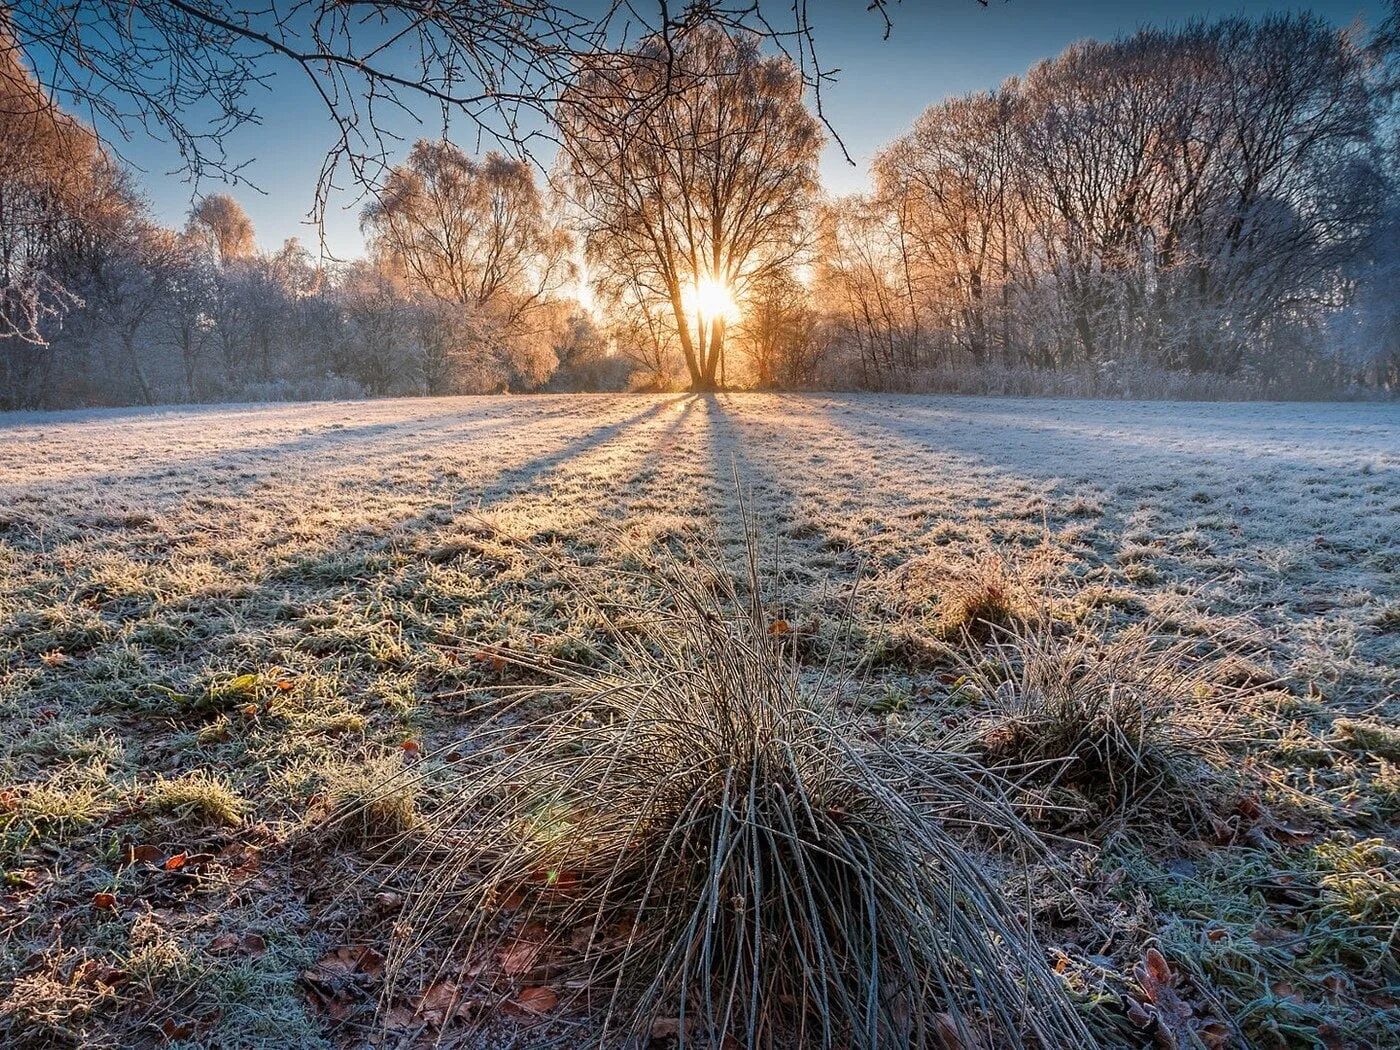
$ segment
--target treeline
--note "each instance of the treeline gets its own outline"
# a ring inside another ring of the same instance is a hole
[[[368,257],[331,266],[294,241],[260,252],[247,214],[223,193],[197,201],[181,230],[163,228],[90,130],[55,108],[11,49],[0,48],[0,409],[153,402],[730,385],[1156,396],[1323,396],[1400,388],[1400,211],[1394,25],[1365,40],[1306,15],[1152,29],[1109,43],[1081,43],[994,91],[937,103],[875,161],[870,195],[824,200],[815,175],[822,137],[793,64],[736,33],[705,26],[678,40],[651,40],[580,73],[560,112],[561,156],[550,191],[526,164],[493,153],[477,160],[449,142],[418,142],[361,216]]]
[[[1310,15],[1150,29],[1110,43],[1083,42],[995,90],[935,104],[874,162],[875,194],[837,202],[826,209],[818,258],[822,302],[836,306],[834,337],[862,383],[917,386],[947,369],[1158,370],[1230,377],[1283,393],[1394,385],[1400,376],[1400,233],[1392,68],[1383,36],[1372,47]]]
[[[574,388],[624,387],[628,371],[606,357],[602,337],[561,286],[568,276],[567,238],[551,224],[529,167],[495,155],[479,163],[447,144],[420,143],[364,218],[371,258],[346,265],[326,265],[293,239],[274,252],[259,252],[251,222],[235,200],[219,193],[195,204],[182,230],[157,225],[125,172],[105,153],[90,130],[52,107],[27,72],[11,61],[0,79],[0,408],[478,392],[544,388],[552,381]],[[419,242],[435,238],[451,247],[445,263],[436,267]]]

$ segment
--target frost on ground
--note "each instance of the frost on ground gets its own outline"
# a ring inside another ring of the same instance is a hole
[[[1400,1023],[1393,991],[1400,912],[1400,697],[1400,408],[1374,405],[1160,404],[760,394],[481,398],[0,416],[0,823],[7,885],[0,906],[0,1030],[13,1042],[73,1039],[93,1045],[166,1040],[218,1046],[353,1046],[370,1028],[396,896],[369,879],[377,839],[407,827],[432,798],[378,797],[372,785],[470,729],[474,707],[516,675],[471,642],[588,661],[596,626],[572,598],[578,572],[641,568],[707,540],[740,555],[740,498],[750,505],[774,565],[772,602],[805,662],[846,669],[851,702],[871,702],[875,718],[959,724],[977,716],[958,669],[986,656],[948,625],[958,587],[992,567],[1068,629],[1112,637],[1134,623],[1202,643],[1215,685],[1201,689],[1243,787],[1205,826],[1172,832],[1061,822],[1054,864],[1017,881],[1061,972],[1106,1042],[1139,1046],[1189,1031],[1208,1045],[1384,1045]],[[313,835],[318,820],[358,795],[379,801],[350,838]],[[445,1023],[431,988],[395,1005],[414,1032]],[[1140,962],[1154,945],[1170,964],[1177,1002],[1164,1007],[1160,972]],[[530,1046],[531,1010],[502,1010]]]

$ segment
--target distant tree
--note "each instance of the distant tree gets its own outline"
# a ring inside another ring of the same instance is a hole
[[[118,227],[108,231],[83,292],[107,337],[114,342],[121,368],[144,404],[155,404],[154,389],[144,362],[149,349],[142,337],[156,313],[166,305],[172,284],[180,274],[181,248],[178,236],[139,217],[132,217]]]
[[[856,194],[829,202],[819,213],[814,280],[817,298],[835,338],[855,360],[856,375],[851,380],[865,386],[881,387],[919,365],[919,317],[900,277],[899,253],[900,229],[897,220],[880,201]]]
[[[177,351],[181,366],[186,396],[192,400],[197,398],[206,381],[206,357],[215,335],[212,315],[218,276],[209,254],[204,247],[187,236],[180,236],[172,247],[170,273],[165,307],[161,312],[167,336]]]
[[[138,208],[127,177],[106,157],[92,131],[52,108],[42,90],[0,32],[0,408],[33,407],[48,402],[64,378],[55,374],[57,348],[53,342],[69,313],[83,304],[76,284],[90,267],[95,247]]]
[[[449,142],[423,140],[414,146],[405,164],[393,169],[378,198],[364,210],[362,221],[375,262],[415,294],[459,308],[458,318],[470,316],[480,354],[492,356],[510,384],[529,388],[543,382],[552,366],[550,345],[560,317],[556,298],[570,270],[568,236],[554,224],[528,165],[491,152],[479,161]]]
[[[226,267],[251,257],[256,251],[254,226],[241,205],[228,194],[216,193],[203,198],[192,207],[185,230],[189,236],[204,241],[216,255],[220,264]]]
[[[1016,187],[1018,155],[1014,112],[1018,98],[1015,89],[951,99],[927,109],[910,132],[878,154],[873,166],[878,194],[897,224],[896,263],[903,296],[914,313],[945,329],[955,344],[977,362],[985,362],[995,341],[1005,354],[1009,337],[1005,324],[1017,210]],[[998,313],[1004,323],[999,328],[993,318]],[[1000,293],[1001,303],[988,301]]]
[[[556,338],[553,351],[558,363],[549,381],[548,389],[560,391],[585,391],[589,392],[623,390],[627,388],[633,369],[632,362],[617,354],[605,334],[586,311],[576,308],[569,315]]]
[[[740,330],[740,343],[752,365],[752,383],[761,389],[803,387],[813,379],[820,352],[815,323],[816,315],[811,305],[809,290],[789,272],[772,270],[752,284],[747,299],[746,310]]]
[[[413,306],[392,275],[369,263],[359,261],[346,269],[336,290],[344,323],[338,346],[336,371],[357,380],[369,394],[386,395],[411,370],[416,347]]]
[[[437,300],[475,308],[508,327],[520,324],[534,308],[556,290],[565,270],[567,240],[551,223],[529,166],[490,152],[479,162],[450,142],[422,140],[413,147],[405,164],[391,170],[379,197],[364,210],[361,223],[378,262]]]
[[[862,240],[850,235],[835,245],[847,293],[859,285],[860,310],[845,322],[873,370],[887,371],[878,353],[880,333],[890,334],[889,362],[896,362],[895,333],[910,330],[923,351],[908,360],[927,368],[944,345],[982,364],[995,354],[1008,364],[1117,366],[1129,362],[1283,380],[1316,364],[1327,315],[1350,294],[1341,275],[1367,242],[1387,191],[1377,136],[1390,105],[1383,30],[1370,47],[1312,15],[1276,15],[1141,31],[1115,41],[1081,41],[995,92],[937,103],[876,159],[877,203],[893,229],[872,257],[891,278],[858,277]]]

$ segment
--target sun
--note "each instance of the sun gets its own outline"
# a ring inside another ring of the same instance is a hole
[[[716,320],[723,320],[727,322],[737,322],[740,318],[740,311],[732,290],[725,282],[711,278],[702,278],[686,291],[684,305],[687,312],[701,324]]]

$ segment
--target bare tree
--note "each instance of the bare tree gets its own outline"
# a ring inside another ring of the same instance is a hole
[[[30,407],[43,403],[50,391],[55,349],[51,342],[68,314],[83,303],[74,283],[105,230],[119,224],[136,208],[129,182],[103,153],[91,131],[49,106],[45,94],[0,35],[0,407]]]
[[[226,267],[238,261],[251,257],[256,251],[254,224],[239,203],[228,194],[216,193],[203,198],[194,205],[187,221],[186,232],[189,236],[205,241],[216,255],[220,264]]]
[[[1311,15],[1297,15],[1148,29],[1112,42],[1080,42],[993,93],[936,104],[876,161],[879,203],[897,231],[892,246],[878,253],[892,281],[867,276],[847,289],[859,287],[871,364],[880,333],[897,329],[885,303],[902,295],[914,312],[916,340],[931,348],[945,341],[983,363],[996,343],[1004,360],[1056,365],[1146,363],[1171,368],[1278,376],[1299,370],[1303,344],[1323,338],[1323,317],[1349,295],[1338,275],[1366,242],[1388,184],[1375,143],[1387,92],[1377,66],[1381,40],[1370,49]],[[855,277],[861,242],[847,213],[847,238],[837,246],[845,278]]]
[[[678,40],[652,37],[608,65],[590,65],[565,95],[560,111],[568,180],[584,232],[588,262],[605,285],[628,285],[645,306],[666,303],[694,389],[713,389],[724,381],[726,300],[742,301],[748,287],[767,273],[790,265],[801,246],[816,186],[816,160],[823,140],[817,123],[804,105],[802,75],[788,59],[762,56],[757,38],[701,26]]]
[[[752,384],[762,389],[806,386],[814,381],[822,347],[816,333],[816,314],[812,307],[810,292],[793,273],[773,270],[751,286],[745,317],[739,331],[741,344],[753,367]]]
[[[378,199],[365,208],[362,222],[377,264],[431,300],[464,308],[477,324],[483,352],[496,354],[517,382],[535,386],[542,368],[546,370],[552,333],[561,319],[556,300],[562,283],[569,275],[568,236],[554,225],[528,165],[493,152],[478,162],[449,142],[423,140],[414,146],[405,164],[392,170]]]

